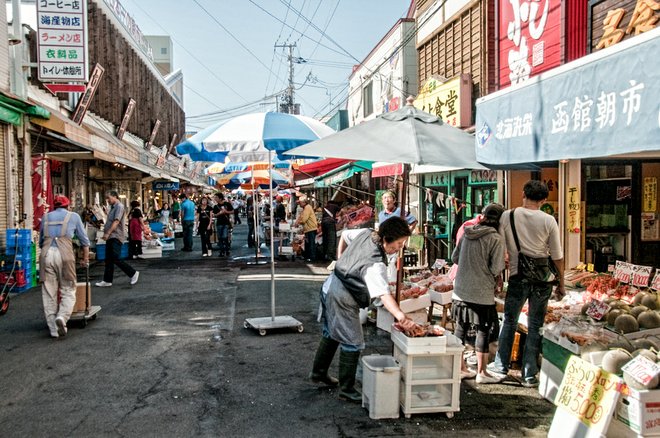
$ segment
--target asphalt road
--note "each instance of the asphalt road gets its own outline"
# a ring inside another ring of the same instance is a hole
[[[299,261],[278,262],[277,271],[287,277],[277,281],[277,315],[292,315],[305,326],[303,334],[289,328],[271,332],[264,336],[242,326],[246,318],[270,316],[270,286],[267,267],[246,266],[244,259],[202,258],[200,254],[174,252],[165,259],[130,261],[141,273],[139,284],[131,287],[126,276],[117,271],[113,288],[93,288],[93,304],[103,306],[98,318],[83,329],[72,325],[65,339],[51,340],[45,327],[39,288],[13,297],[9,311],[0,320],[0,436],[159,436],[286,437],[481,436],[545,436],[555,409],[534,391],[514,383],[476,387],[473,382],[463,383],[460,410],[452,420],[441,414],[414,415],[411,419],[372,420],[361,406],[338,400],[334,389],[320,388],[306,381],[321,330],[316,320],[319,287],[326,274],[322,263],[315,267]],[[390,335],[371,326],[366,327],[367,350],[363,354],[391,354]],[[232,256],[247,256],[244,225],[236,228]],[[101,264],[92,268],[92,281],[99,281],[103,272]],[[337,358],[331,369],[336,376]]]

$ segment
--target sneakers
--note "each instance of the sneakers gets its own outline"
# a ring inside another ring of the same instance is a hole
[[[211,257],[209,256],[212,256],[212,250],[208,250],[207,255],[207,256]]]
[[[478,377],[477,373],[473,371],[468,370],[466,371],[461,371],[461,380],[470,379],[472,379],[476,377],[474,376]]]
[[[504,372],[500,370],[495,367],[494,363],[490,363],[489,365],[488,363],[487,369],[488,373],[502,380],[507,377],[508,373],[509,372]]]
[[[66,323],[62,317],[57,317],[55,321],[57,328],[57,333],[59,337],[61,337],[66,336],[67,332]]]
[[[539,381],[536,377],[525,378],[521,383],[524,388],[534,388],[538,387],[540,382]]]
[[[134,275],[131,277],[130,282],[131,285],[135,285],[138,281],[139,277],[139,271],[136,271]]]
[[[202,256],[203,257],[208,257],[208,254],[207,253],[203,253]]]
[[[101,281],[94,284],[98,287],[111,287],[112,285],[112,283],[103,281]]]
[[[501,382],[501,381],[505,378],[494,375],[487,376],[482,374],[478,374],[476,377],[476,383],[479,384],[496,384]]]

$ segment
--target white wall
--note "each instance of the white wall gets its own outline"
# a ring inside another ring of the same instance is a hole
[[[400,106],[405,105],[405,100],[408,95],[417,93],[417,58],[415,44],[415,38],[411,38],[402,48],[393,53],[414,31],[415,22],[402,22],[391,33],[351,76],[349,83],[349,97],[347,106],[350,126],[372,119],[386,111],[386,104],[394,98],[398,98]],[[373,113],[364,115],[363,90],[367,85],[372,80]],[[383,65],[378,70],[379,64]]]

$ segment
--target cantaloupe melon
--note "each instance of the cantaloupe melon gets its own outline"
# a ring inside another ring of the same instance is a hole
[[[647,310],[649,310],[646,306],[640,305],[633,307],[630,312],[631,314],[632,315],[637,318],[641,313]]]
[[[652,310],[648,310],[641,313],[637,318],[638,323],[641,328],[652,329],[660,327],[660,316],[657,311]]]
[[[652,310],[657,310],[659,306],[658,305],[657,296],[654,294],[646,294],[646,296],[642,298],[641,303],[643,305],[647,307]]]
[[[639,331],[639,325],[636,318],[629,314],[622,314],[617,317],[615,321],[614,326],[617,332],[624,333],[624,334]]]
[[[624,314],[623,310],[619,309],[612,309],[607,313],[606,318],[607,324],[611,326],[614,326],[616,319],[620,316]]]
[[[621,369],[630,359],[631,361],[632,355],[628,351],[621,349],[616,349],[608,352],[603,358],[601,367],[605,370],[612,373],[621,375]]]

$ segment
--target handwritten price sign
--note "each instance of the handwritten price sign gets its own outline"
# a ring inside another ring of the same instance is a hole
[[[632,272],[632,285],[639,287],[646,287],[649,283],[651,273],[653,269],[652,267],[635,265],[634,264]]]
[[[589,305],[586,314],[595,320],[598,321],[602,320],[605,314],[610,310],[611,306],[601,301],[593,300]]]
[[[634,379],[644,385],[648,385],[660,372],[660,366],[643,356],[639,355],[634,359],[626,364],[622,369],[622,371],[630,375]]]
[[[614,274],[614,278],[623,283],[630,283],[632,276],[633,271],[632,270],[632,265],[629,263],[620,261],[616,261],[615,269]]]
[[[658,291],[660,291],[660,270],[657,270],[653,280],[650,287],[655,290]]]
[[[560,408],[592,429],[604,431],[608,424],[608,420],[611,416],[620,393],[625,386],[622,379],[597,367],[583,360],[577,356],[571,356],[566,368],[565,374],[554,402]]]

